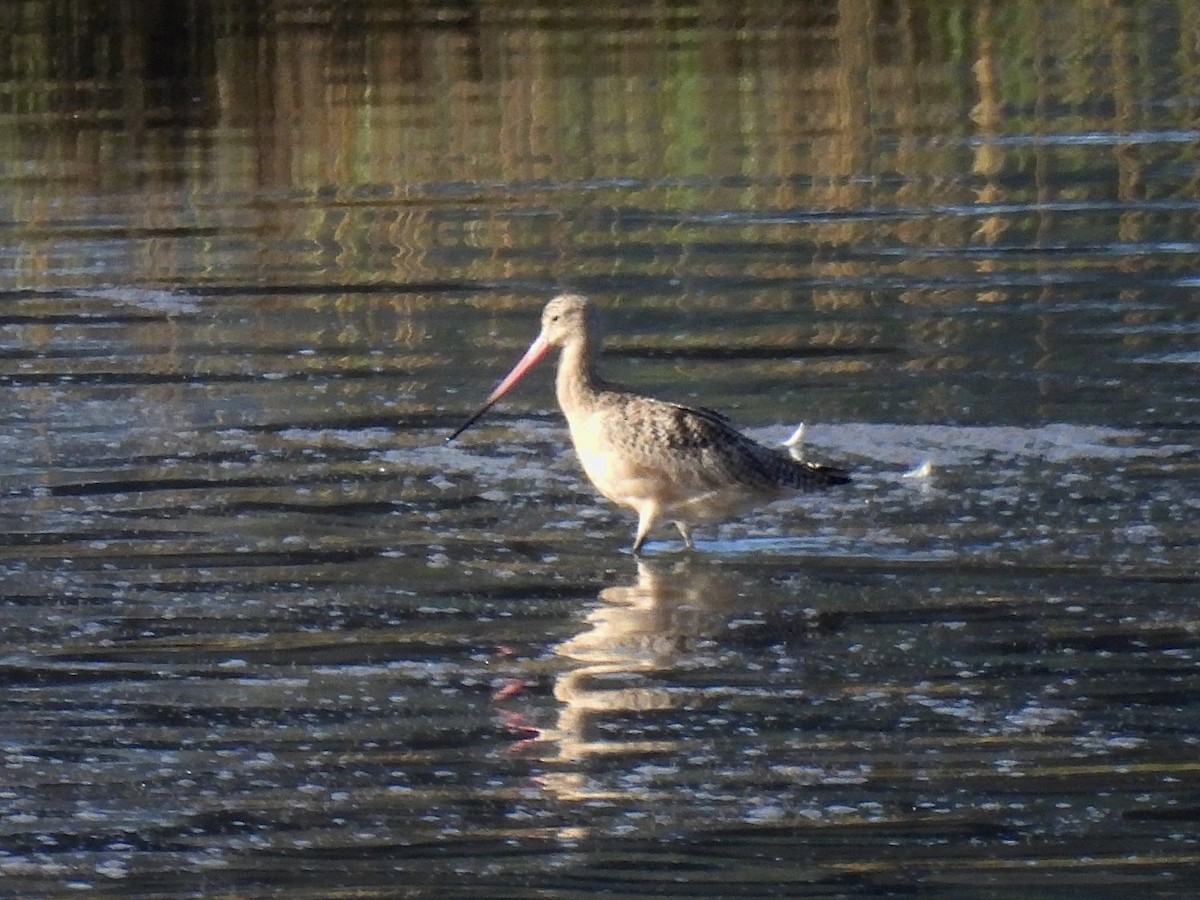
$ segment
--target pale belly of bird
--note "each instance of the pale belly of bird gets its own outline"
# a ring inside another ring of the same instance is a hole
[[[656,448],[651,441],[631,449],[630,441],[619,440],[619,433],[603,415],[589,415],[570,421],[572,440],[584,472],[599,493],[611,501],[641,514],[649,508],[656,518],[692,524],[722,523],[745,510],[786,493],[780,486],[764,482],[759,484],[730,479],[728,467],[713,464],[702,449]]]

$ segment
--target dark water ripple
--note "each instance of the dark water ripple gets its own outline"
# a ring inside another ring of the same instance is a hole
[[[1195,505],[1177,474],[1196,465],[1187,434],[1059,424],[1040,428],[847,424],[812,427],[808,452],[859,462],[854,490],[767,512],[727,529],[698,556],[635,564],[618,554],[629,524],[595,505],[563,452],[561,427],[517,418],[484,428],[473,447],[441,447],[441,429],[394,430],[372,419],[340,427],[194,428],[182,433],[150,416],[83,425],[75,452],[86,457],[121,434],[109,457],[66,470],[37,462],[38,431],[18,433],[28,460],[9,480],[5,552],[6,811],[4,873],[33,889],[62,873],[93,891],[150,895],[184,871],[208,884],[303,890],[317,872],[385,894],[399,872],[470,893],[492,878],[549,891],[644,890],[664,878],[715,892],[870,891],[909,879],[984,894],[989,886],[1049,890],[1086,881],[1167,886],[1196,859],[1191,791],[1196,741]],[[907,467],[930,459],[929,478],[904,478]]]

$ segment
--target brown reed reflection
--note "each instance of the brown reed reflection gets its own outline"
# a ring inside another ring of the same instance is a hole
[[[231,256],[291,281],[413,281],[453,272],[465,280],[592,274],[674,276],[690,241],[706,239],[694,223],[671,237],[637,234],[649,251],[636,263],[600,251],[612,240],[611,221],[566,213],[557,199],[564,184],[589,185],[571,209],[769,210],[785,213],[775,224],[724,222],[723,235],[798,244],[822,251],[709,262],[709,276],[774,278],[862,276],[851,250],[866,243],[945,247],[1045,240],[1054,216],[1000,213],[1001,204],[1053,203],[1077,172],[1100,172],[1104,195],[1135,202],[1148,194],[1157,155],[1140,140],[1113,140],[1085,161],[1072,137],[1195,128],[1190,106],[1163,97],[1200,64],[1200,23],[1186,0],[1156,5],[1157,32],[1141,8],[1023,3],[1004,7],[834,2],[816,5],[775,1],[733,14],[724,4],[700,4],[685,26],[664,12],[644,16],[600,9],[602,29],[572,4],[384,5],[375,3],[227,5],[33,0],[14,15],[0,85],[0,159],[30,161],[0,179],[14,206],[22,285],[43,283],[66,262],[85,268],[90,247],[64,259],[57,223],[78,216],[138,236],[138,245],[107,274],[115,281],[229,280]],[[962,215],[862,216],[847,212],[932,207],[963,209]],[[1122,240],[1146,234],[1143,213],[1128,212],[1119,223]],[[48,181],[66,204],[47,208],[39,198]],[[794,210],[825,212],[799,223],[786,218]],[[996,262],[986,255],[967,264],[986,273]],[[512,215],[515,206],[545,214]],[[844,290],[827,302],[848,303]]]

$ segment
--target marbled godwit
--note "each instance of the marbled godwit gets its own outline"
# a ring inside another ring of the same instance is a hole
[[[722,522],[751,507],[783,496],[789,490],[809,490],[850,481],[842,469],[799,461],[759,444],[736,430],[727,418],[714,411],[662,401],[606,382],[597,375],[594,365],[601,338],[595,311],[586,298],[572,293],[553,298],[543,310],[540,334],[509,374],[501,381],[478,410],[446,440],[451,441],[473,424],[555,347],[562,350],[556,377],[556,397],[567,420],[573,445],[588,478],[605,498],[636,511],[639,519],[632,552],[638,554],[652,526],[659,520],[673,521],[690,549],[692,526]]]

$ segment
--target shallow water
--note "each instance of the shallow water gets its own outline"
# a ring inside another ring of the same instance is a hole
[[[724,6],[271,4],[233,8],[30,0],[0,30],[0,228],[0,668],[3,696],[0,874],[18,896],[733,896],[1189,896],[1200,870],[1198,581],[1200,296],[1196,156],[1200,19],[1189,4],[773,4]],[[762,442],[780,443],[805,421],[804,454],[853,467],[853,485],[776,504],[702,535],[693,555],[664,527],[638,561],[626,554],[634,523],[582,480],[544,372],[452,445],[443,441],[533,339],[539,306],[561,286],[588,291],[607,312],[606,372],[635,386],[723,410]]]

